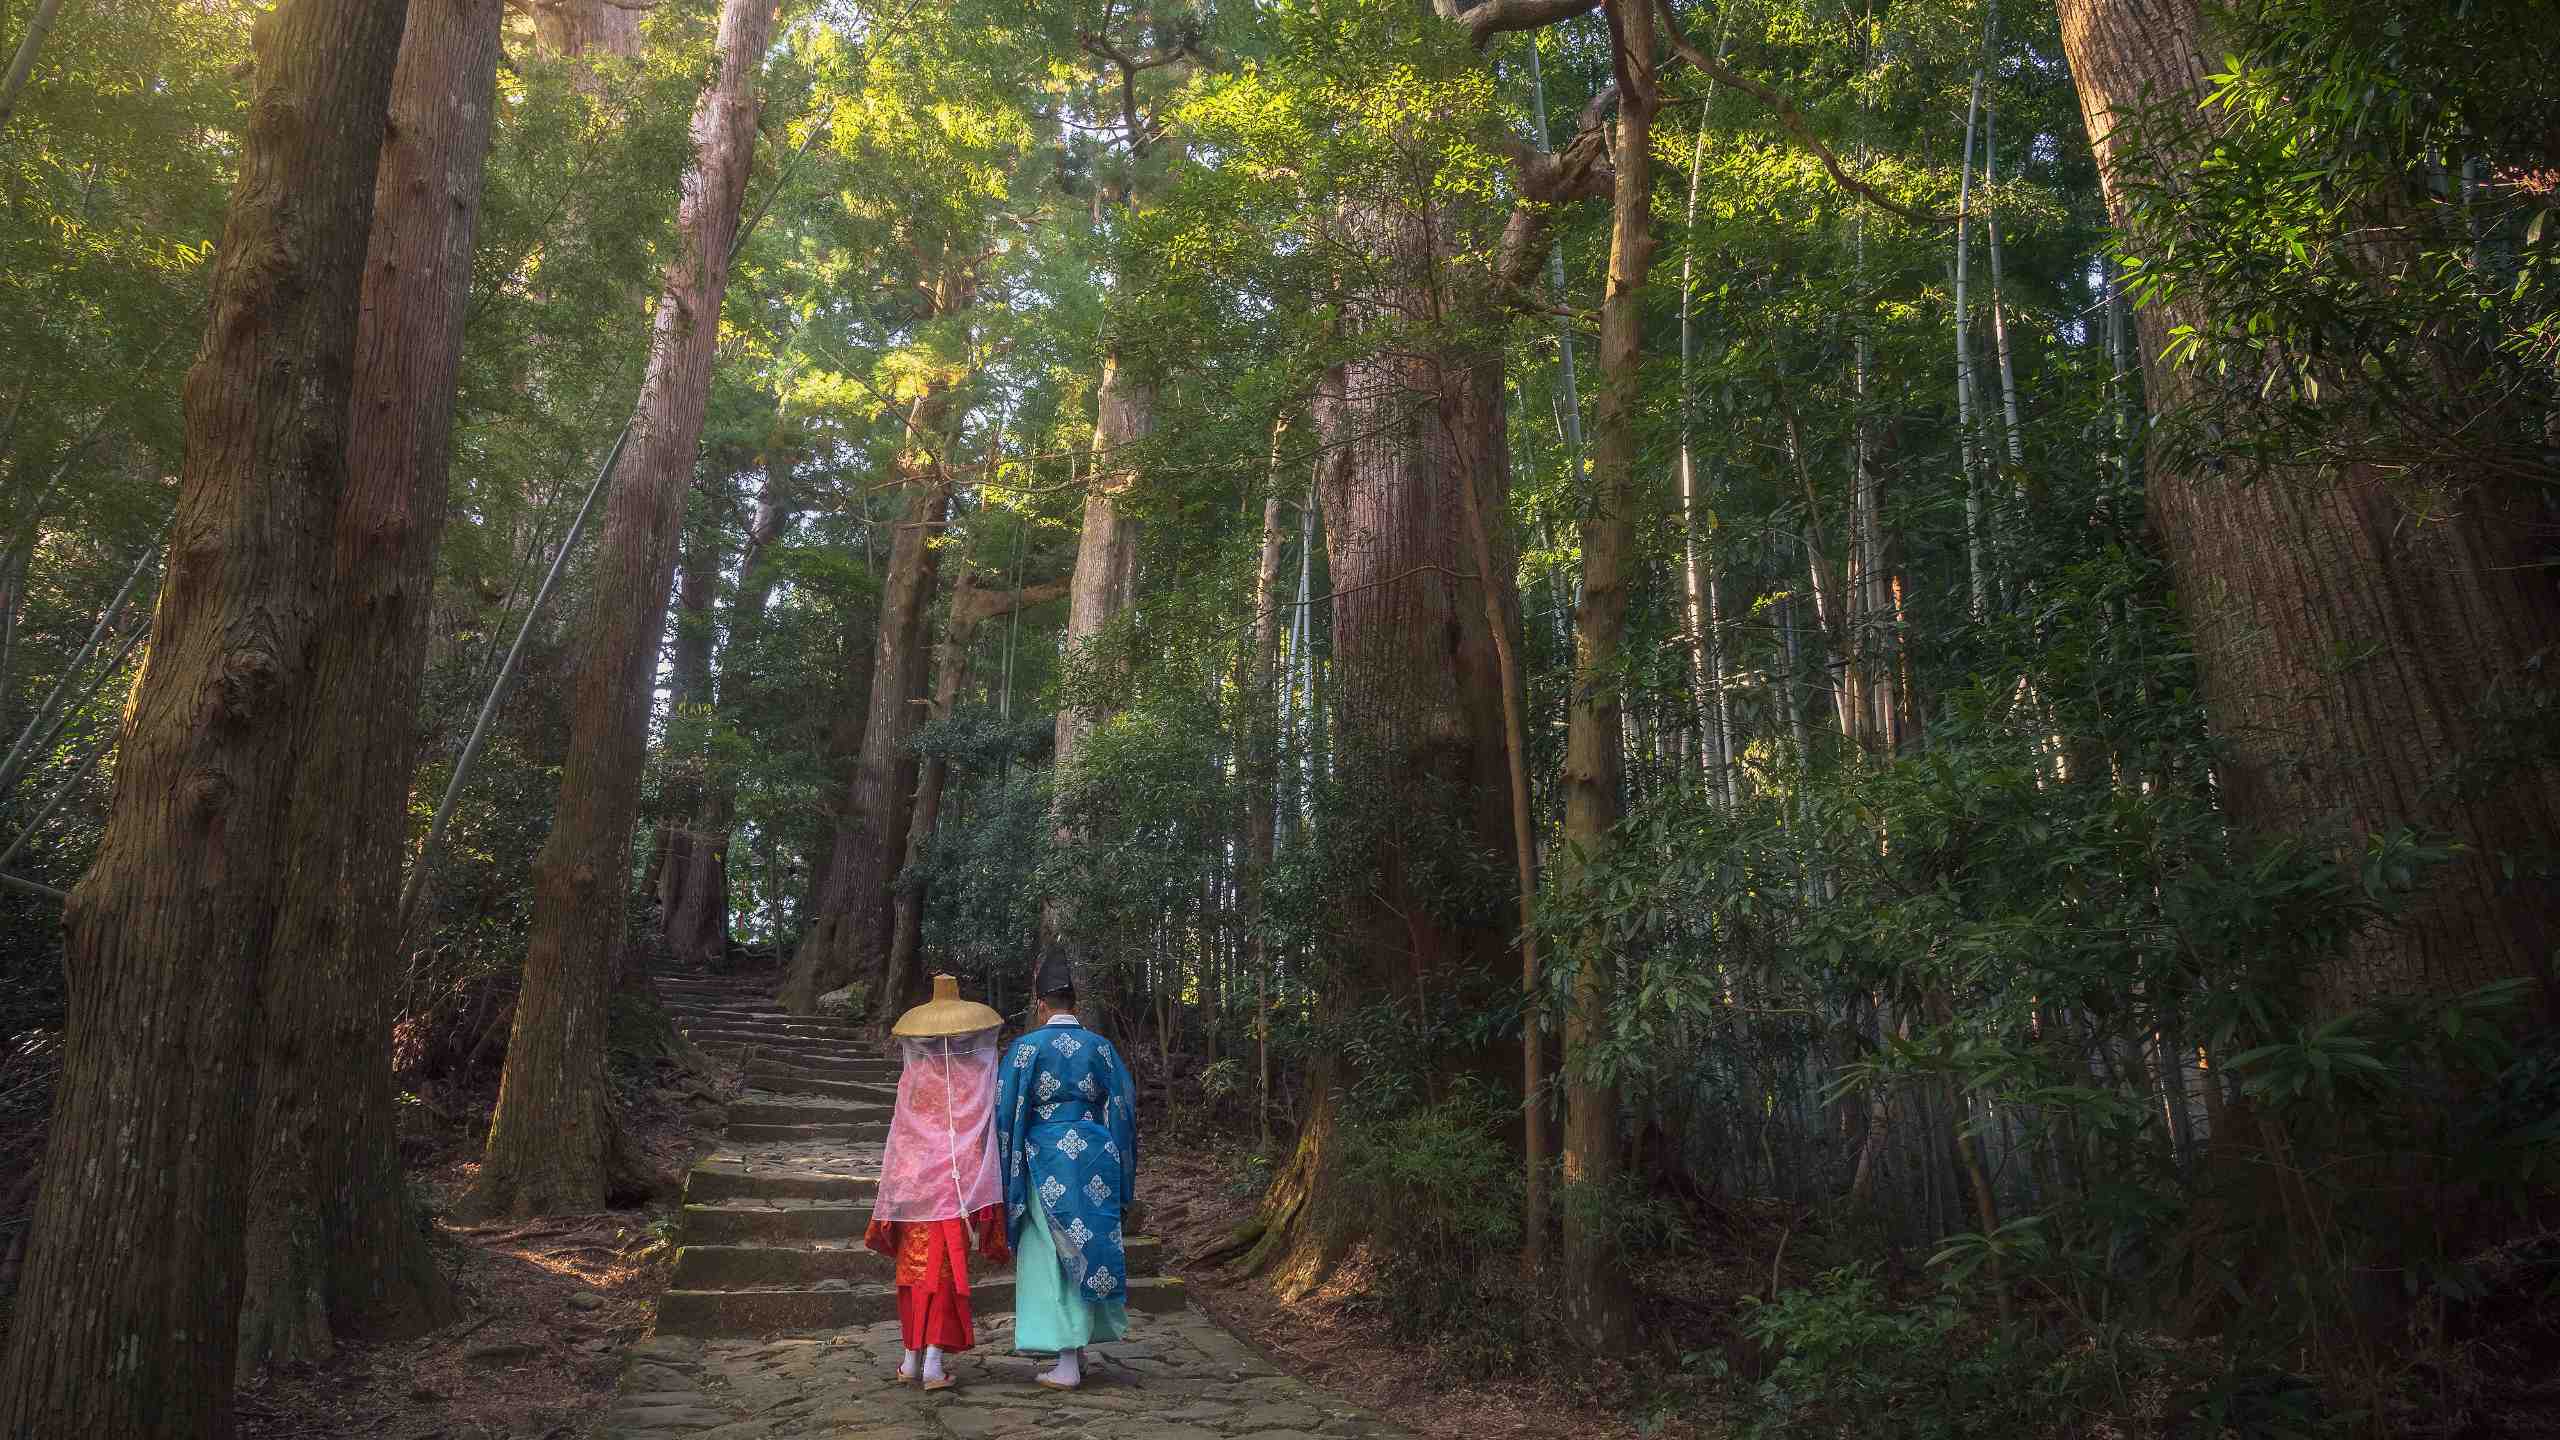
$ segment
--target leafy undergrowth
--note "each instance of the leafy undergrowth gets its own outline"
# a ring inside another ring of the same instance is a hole
[[[1959,1303],[1928,1266],[1847,1233],[1830,1233],[1776,1207],[1691,1214],[1683,1242],[1648,1255],[1636,1267],[1638,1342],[1628,1354],[1587,1362],[1551,1340],[1553,1301],[1501,1273],[1459,1283],[1471,1300],[1434,1309],[1473,1318],[1422,1327],[1393,1309],[1419,1292],[1363,1244],[1309,1294],[1284,1301],[1265,1283],[1213,1268],[1184,1271],[1198,1304],[1282,1365],[1433,1440],[1634,1440],[1769,1440],[1840,1435],[2086,1440],[2162,1436],[2175,1440],[2302,1440],[2382,1434],[2496,1440],[2560,1435],[2560,1231],[2513,1243],[2477,1260],[2481,1292],[2463,1305],[2435,1311],[2380,1372],[2359,1384],[2337,1375],[2321,1383],[2263,1363],[2239,1363],[2214,1341],[2125,1326],[2089,1328],[2021,1300],[2019,1324],[2004,1336],[1981,1293]],[[1157,1148],[1143,1190],[1153,1225],[1176,1258],[1216,1252],[1255,1211],[1261,1170],[1246,1151],[1209,1144]]]
[[[1433,1440],[1630,1440],[1648,1436],[1693,1440],[1725,1435],[1723,1408],[1702,1386],[1678,1382],[1678,1367],[1663,1360],[1678,1337],[1713,1344],[1715,1327],[1688,1301],[1651,1295],[1642,1320],[1645,1350],[1635,1355],[1568,1364],[1559,1350],[1521,1354],[1507,1364],[1486,1365],[1485,1332],[1411,1340],[1388,1309],[1378,1256],[1364,1245],[1354,1250],[1314,1292],[1285,1301],[1260,1282],[1218,1270],[1184,1269],[1196,1304],[1285,1369]],[[1257,1197],[1241,1152],[1162,1146],[1153,1153],[1141,1192],[1170,1256],[1186,1257],[1216,1248],[1256,1211]],[[1736,1257],[1732,1264],[1690,1265],[1687,1283],[1693,1294],[1741,1284],[1749,1263]]]
[[[439,1262],[453,1282],[465,1313],[454,1325],[409,1342],[343,1345],[319,1363],[276,1367],[241,1388],[237,1398],[242,1440],[328,1440],[359,1436],[403,1440],[559,1440],[583,1433],[618,1381],[626,1347],[647,1332],[669,1273],[678,1196],[672,1184],[645,1208],[466,1227],[435,1221]],[[626,1091],[625,1122],[655,1172],[674,1180],[717,1140],[723,1116],[722,1097],[738,1088],[727,1070],[704,1077],[661,1066],[654,1083]],[[412,1158],[412,1181],[439,1215],[472,1181],[495,1092],[489,1085],[404,1106],[403,1152]]]

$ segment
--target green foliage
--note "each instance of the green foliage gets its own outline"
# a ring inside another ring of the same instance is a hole
[[[2527,0],[2447,6],[2423,3],[2344,5],[2325,0],[2252,0],[2232,7],[2220,38],[2228,47],[2201,112],[2165,108],[2140,117],[2135,235],[2144,253],[2128,269],[2147,305],[2210,299],[2212,320],[2179,324],[2172,357],[2209,380],[2180,417],[2179,444],[2203,461],[2300,481],[2357,465],[2394,478],[2396,497],[2424,524],[2480,480],[2546,490],[2556,482],[2542,419],[2559,393],[2560,283],[2551,263],[2560,235],[2544,222],[2554,202],[2542,94],[2560,52],[2548,6]]]
[[[1871,1263],[1827,1271],[1809,1288],[1784,1290],[1769,1302],[1746,1296],[1741,1328],[1774,1356],[1766,1375],[1749,1388],[1755,1408],[1738,1433],[1756,1439],[1881,1431],[1922,1440],[2072,1433],[2067,1417],[2091,1413],[2117,1398],[2130,1370],[2104,1350],[2015,1333],[1984,1335],[1978,1321],[1951,1291],[1904,1303],[1888,1294]]]
[[[1319,1221],[1369,1240],[1380,1265],[1378,1300],[1396,1337],[1445,1344],[1459,1365],[1483,1374],[1513,1368],[1537,1343],[1545,1308],[1530,1291],[1505,1282],[1503,1272],[1515,1270],[1520,1230],[1520,1177],[1495,1129],[1509,1108],[1498,1099],[1462,1086],[1449,1099],[1380,1118],[1347,1121],[1338,1133],[1341,1171]]]

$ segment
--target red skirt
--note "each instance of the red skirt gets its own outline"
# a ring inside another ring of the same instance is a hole
[[[969,1350],[974,1343],[968,1269],[969,1232],[974,1224],[982,1256],[998,1263],[1008,1258],[1000,1207],[987,1207],[965,1223],[958,1218],[903,1222],[873,1220],[865,1233],[865,1246],[894,1260],[903,1349],[937,1347],[948,1353]]]

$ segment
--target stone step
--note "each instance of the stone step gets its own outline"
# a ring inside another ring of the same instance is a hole
[[[770,1060],[834,1079],[894,1083],[901,1068],[899,1062],[876,1058],[847,1058],[822,1052],[773,1047],[732,1041],[707,1041],[697,1034],[693,1041],[708,1052],[725,1058],[745,1056],[752,1050],[754,1060]]]
[[[798,1099],[761,1094],[730,1103],[727,1116],[733,1125],[740,1122],[771,1125],[788,1125],[878,1122],[885,1124],[893,1113],[893,1105],[880,1103],[849,1103],[812,1096]]]
[[[741,1028],[767,1031],[782,1030],[791,1032],[860,1038],[865,1034],[864,1027],[855,1022],[790,1016],[777,1011],[733,1008],[695,1008],[672,1003],[664,1008],[681,1023],[711,1028]]]
[[[893,1284],[893,1261],[864,1247],[858,1232],[851,1239],[836,1243],[789,1245],[686,1245],[678,1250],[669,1287],[684,1290],[746,1290],[809,1289],[828,1279],[870,1284]],[[1155,1278],[1162,1268],[1162,1245],[1154,1236],[1130,1239],[1126,1252],[1129,1275],[1137,1279]],[[1002,1276],[983,1273],[986,1263],[972,1256],[973,1287]]]
[[[846,1141],[875,1143],[887,1140],[889,1121],[883,1118],[878,1120],[841,1121],[789,1124],[731,1121],[725,1132],[726,1138],[735,1141]]]
[[[868,1041],[871,1037],[863,1027],[847,1022],[811,1019],[767,1011],[724,1010],[714,1011],[675,1010],[671,1012],[679,1021],[699,1028],[736,1029],[758,1033],[788,1033]]]
[[[858,1240],[864,1233],[870,1217],[870,1204],[827,1203],[819,1201],[774,1205],[752,1202],[694,1203],[689,1196],[682,1212],[681,1236],[684,1245],[729,1245],[824,1240]]]
[[[681,1026],[695,1043],[751,1045],[776,1051],[865,1060],[882,1064],[896,1064],[874,1044],[862,1038],[780,1028],[757,1028],[707,1023]]]
[[[853,1080],[764,1058],[750,1060],[744,1072],[745,1082],[757,1089],[779,1093],[827,1096],[842,1099],[894,1104],[897,1092],[895,1078],[876,1081]]]
[[[769,997],[751,995],[723,996],[679,993],[661,997],[665,1004],[699,1014],[726,1014],[779,1019],[832,1027],[861,1028],[861,1021],[839,1014],[796,1015]]]
[[[838,1288],[750,1290],[667,1290],[660,1299],[657,1332],[661,1335],[704,1337],[765,1335],[789,1331],[832,1330],[879,1323],[896,1319],[896,1287],[847,1283]],[[1179,1278],[1132,1280],[1125,1289],[1130,1310],[1158,1315],[1188,1308],[1188,1293]],[[1015,1286],[1009,1276],[973,1281],[970,1296],[973,1313],[981,1317],[1012,1312]]]
[[[830,1175],[799,1171],[752,1170],[739,1166],[707,1161],[688,1172],[683,1196],[688,1205],[711,1205],[730,1200],[822,1200],[861,1205],[867,1209],[877,1191],[877,1175]]]

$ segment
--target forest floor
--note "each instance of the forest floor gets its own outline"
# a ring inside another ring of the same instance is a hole
[[[1674,1274],[1658,1275],[1643,1326],[1648,1352],[1558,1370],[1534,1356],[1508,1374],[1489,1374],[1464,1336],[1448,1335],[1424,1344],[1404,1337],[1380,1291],[1373,1260],[1365,1248],[1355,1249],[1315,1291],[1285,1300],[1260,1280],[1195,1267],[1178,1269],[1198,1305],[1231,1331],[1268,1355],[1287,1373],[1340,1395],[1430,1440],[1701,1440],[1726,1433],[1720,1406],[1700,1387],[1672,1383],[1664,1360],[1671,1350],[1720,1343],[1713,1300],[1755,1286],[1751,1274],[1767,1275],[1767,1260],[1735,1255],[1686,1257]],[[1223,1243],[1258,1207],[1244,1149],[1196,1134],[1153,1149],[1141,1186],[1151,1220],[1173,1258],[1201,1254]]]
[[[715,1063],[704,1075],[661,1066],[658,1083],[628,1096],[625,1117],[634,1140],[667,1184],[645,1208],[470,1227],[440,1218],[475,1176],[495,1089],[403,1103],[403,1149],[420,1195],[437,1214],[438,1252],[465,1313],[454,1324],[413,1340],[347,1345],[315,1362],[275,1367],[242,1387],[237,1396],[241,1440],[331,1440],[359,1436],[398,1440],[563,1440],[583,1433],[614,1391],[630,1347],[648,1334],[668,1273],[681,1176],[719,1137],[726,1098],[740,1090],[734,1072]]]

